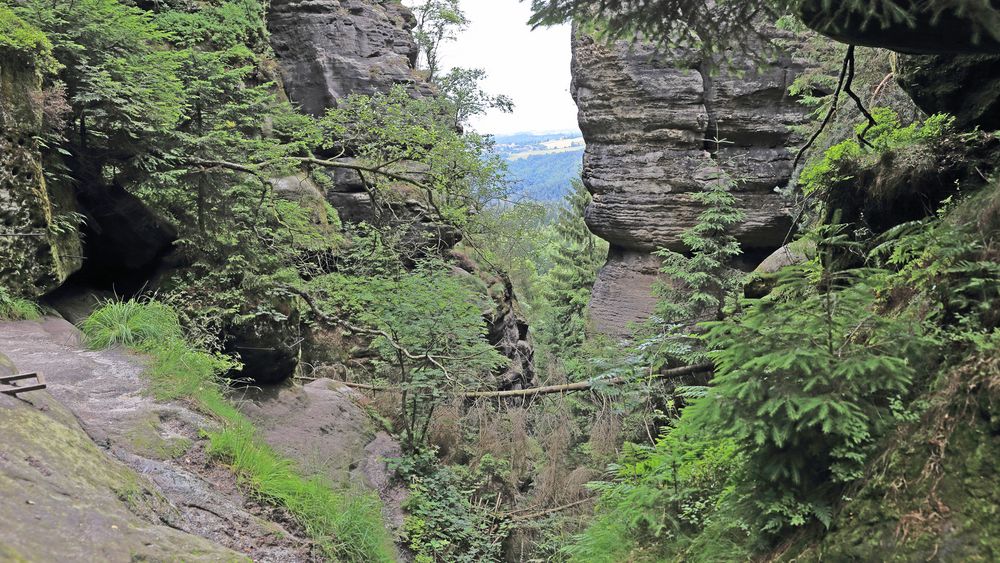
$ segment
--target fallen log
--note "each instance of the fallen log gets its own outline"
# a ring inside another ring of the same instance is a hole
[[[597,386],[611,386],[620,385],[634,380],[633,378],[617,377],[612,379],[602,380],[592,380],[556,385],[514,390],[496,391],[474,391],[458,393],[457,396],[468,398],[492,398],[525,397],[550,394],[573,392],[587,390]],[[654,375],[653,378],[662,378],[675,377],[710,371],[715,367],[710,363],[706,363],[669,369]],[[340,382],[351,388],[372,391],[401,391],[397,388],[374,386],[368,384]]]

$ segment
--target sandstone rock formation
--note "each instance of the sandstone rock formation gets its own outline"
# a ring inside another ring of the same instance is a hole
[[[375,0],[273,0],[268,18],[271,42],[277,56],[285,88],[291,100],[308,113],[319,115],[341,98],[354,93],[367,94],[388,90],[393,84],[404,84],[417,95],[431,91],[429,85],[419,79],[413,71],[417,55],[417,46],[410,32],[415,23],[412,13],[398,2]]]
[[[208,461],[202,429],[211,429],[218,423],[197,412],[191,404],[155,400],[140,357],[118,349],[92,351],[83,346],[78,329],[62,319],[47,318],[41,321],[0,322],[0,375],[19,370],[45,373],[48,389],[23,394],[16,399],[0,394],[0,428],[3,432],[0,453],[0,561],[238,561],[242,560],[296,562],[311,561],[309,542],[295,530],[262,516],[256,500],[240,491],[234,474]]]
[[[735,193],[747,219],[735,231],[748,254],[765,254],[780,246],[791,224],[789,203],[774,190],[789,181],[793,157],[789,149],[798,140],[788,127],[805,122],[805,110],[787,95],[787,88],[805,63],[790,56],[777,56],[772,65],[759,71],[752,61],[735,61],[732,68],[713,72],[699,55],[684,51],[658,52],[653,44],[621,42],[608,46],[578,31],[573,42],[573,94],[579,109],[579,123],[587,144],[582,178],[594,197],[585,219],[593,232],[611,243],[608,262],[599,274],[591,304],[591,316],[599,331],[615,336],[627,336],[629,323],[647,318],[655,301],[649,292],[659,267],[651,252],[660,247],[684,251],[679,235],[694,223],[702,209],[691,201],[691,195],[724,171],[739,182]]]
[[[417,54],[416,44],[410,32],[415,24],[412,13],[398,2],[377,0],[274,0],[268,18],[272,46],[277,56],[286,93],[291,101],[310,114],[319,115],[348,95],[384,92],[396,84],[405,84],[414,96],[429,95],[434,89],[414,71]],[[343,222],[366,223],[400,232],[402,243],[416,255],[428,252],[448,253],[461,239],[461,231],[439,221],[428,205],[402,186],[375,203],[356,171],[337,170],[329,173],[331,185],[322,192]],[[508,282],[489,279],[486,292],[493,306],[483,312],[489,328],[489,341],[512,362],[505,372],[497,375],[497,388],[506,389],[534,385],[533,353],[526,322],[517,312],[516,298]],[[310,334],[305,339],[313,344],[305,355],[336,371],[342,366],[365,358],[348,359],[314,349],[318,341],[329,341],[328,335]],[[274,183],[280,191],[319,190],[312,181],[303,189],[303,179],[285,178]],[[459,264],[467,274],[488,278],[476,264]]]
[[[0,154],[3,158],[3,165],[0,169],[0,285],[21,293],[37,295],[57,286],[81,266],[79,237],[73,228],[69,213],[75,210],[71,193],[49,193],[42,170],[40,150],[36,140],[42,129],[41,82],[34,58],[24,52],[0,44]]]

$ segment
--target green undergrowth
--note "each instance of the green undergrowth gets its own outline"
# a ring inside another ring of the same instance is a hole
[[[565,552],[573,561],[610,561],[864,560],[995,560],[1000,550],[996,528],[995,460],[1000,376],[1000,248],[995,234],[1000,226],[1000,184],[992,177],[985,186],[965,185],[964,196],[945,200],[933,216],[900,224],[882,234],[858,236],[843,225],[818,225],[807,233],[819,251],[811,260],[782,269],[770,294],[759,298],[740,298],[722,321],[702,323],[700,337],[716,367],[711,383],[686,399],[682,414],[664,429],[654,447],[626,444],[608,482],[592,484],[600,493],[595,519]],[[858,266],[838,269],[836,257],[854,256]]]
[[[94,349],[122,346],[150,355],[151,359],[147,373],[153,395],[162,400],[188,400],[221,423],[218,428],[206,430],[210,455],[227,463],[243,485],[263,500],[286,509],[317,544],[325,558],[336,561],[392,561],[394,548],[382,521],[380,501],[371,494],[356,494],[335,490],[317,478],[305,478],[299,474],[293,462],[280,456],[261,439],[252,423],[241,414],[226,397],[222,375],[236,367],[228,357],[201,352],[185,341],[177,314],[168,306],[156,301],[108,301],[81,324],[87,344]]]
[[[40,308],[34,303],[28,300],[12,295],[6,288],[0,287],[0,320],[36,320],[42,317]]]

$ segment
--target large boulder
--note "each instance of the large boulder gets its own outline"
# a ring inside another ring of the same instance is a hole
[[[74,208],[72,193],[61,189],[50,193],[43,174],[41,153],[37,140],[43,128],[42,66],[47,56],[47,42],[38,31],[38,41],[20,46],[0,41],[0,285],[19,293],[37,295],[57,286],[81,266],[80,238],[73,226]],[[26,31],[27,25],[10,15],[4,17],[1,25],[17,26]],[[0,29],[0,35],[10,30]]]
[[[988,28],[1000,22],[1000,11],[995,2],[964,1],[960,2],[929,2],[925,0],[894,0],[894,10],[887,9],[875,16],[870,3],[856,2],[852,5],[826,0],[802,0],[798,6],[798,15],[807,26],[842,43],[889,49],[897,52],[930,54],[949,53],[993,53],[1000,50],[1000,41]]]
[[[900,85],[910,96],[920,109],[930,114],[944,112],[956,117],[956,126],[962,129],[971,129],[975,127],[990,131],[1000,129],[1000,46],[995,54],[965,55],[944,54],[932,55],[900,55],[897,78]]]
[[[285,386],[269,388],[250,393],[240,405],[241,410],[256,423],[264,440],[283,456],[293,460],[303,473],[339,487],[352,487],[376,491],[384,503],[384,515],[389,525],[398,530],[403,524],[401,505],[406,496],[405,487],[393,480],[393,472],[387,467],[386,459],[402,457],[400,445],[384,431],[376,428],[364,408],[368,400],[361,394],[327,379],[320,379],[303,386]]]
[[[412,13],[399,2],[372,0],[273,0],[268,16],[271,43],[277,56],[284,85],[290,99],[308,113],[320,116],[342,98],[354,93],[367,94],[387,90],[397,83],[405,85],[416,95],[430,93],[430,88],[414,71],[418,48],[410,32],[416,23]]]
[[[649,291],[659,268],[651,252],[661,247],[684,252],[681,234],[695,223],[702,209],[691,197],[725,171],[740,183],[734,193],[747,219],[733,230],[745,248],[756,252],[779,247],[792,224],[789,202],[774,190],[787,184],[792,172],[793,154],[788,150],[800,140],[788,127],[806,122],[806,109],[786,93],[789,85],[808,63],[787,54],[778,55],[761,71],[757,62],[737,56],[728,67],[718,68],[698,53],[680,50],[665,51],[648,42],[619,42],[608,45],[578,31],[573,40],[573,94],[579,109],[579,123],[587,144],[582,177],[594,199],[585,216],[590,230],[611,243],[608,263],[598,276],[590,313],[599,331],[616,336],[627,336],[629,324],[647,318],[655,302]]]

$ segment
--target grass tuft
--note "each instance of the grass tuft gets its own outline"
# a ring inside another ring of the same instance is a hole
[[[120,346],[142,350],[153,350],[168,343],[184,341],[177,314],[169,307],[156,301],[123,301],[109,300],[82,322],[80,327],[85,336],[87,345],[95,349],[101,349],[116,346]]]
[[[0,320],[37,320],[41,318],[42,314],[40,308],[34,303],[25,299],[13,296],[9,292],[6,288],[0,287]]]
[[[384,526],[380,501],[371,493],[352,493],[336,491],[317,479],[300,476],[293,462],[280,456],[260,439],[254,426],[225,397],[222,375],[234,367],[234,362],[228,358],[193,349],[184,339],[178,316],[170,307],[155,301],[134,301],[108,301],[80,325],[88,345],[95,348],[123,346],[150,354],[153,360],[146,374],[150,379],[152,393],[161,400],[185,399],[194,402],[201,411],[222,422],[221,430],[207,432],[210,455],[227,462],[242,484],[263,500],[287,509],[322,550],[325,557],[333,561],[389,562],[394,560],[393,543]]]

